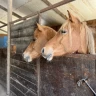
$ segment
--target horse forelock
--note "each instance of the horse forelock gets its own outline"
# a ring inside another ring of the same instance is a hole
[[[58,31],[64,30],[65,26],[68,25],[69,21],[68,19],[60,28]]]
[[[72,30],[70,22],[71,23],[68,19],[64,24],[60,27],[59,32],[62,30],[64,30],[67,25],[69,38],[70,49],[72,46]]]

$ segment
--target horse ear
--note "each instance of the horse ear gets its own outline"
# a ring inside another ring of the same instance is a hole
[[[69,12],[69,10],[67,10],[69,18],[70,21],[74,23],[76,23],[80,22],[79,19],[78,19]]]
[[[37,26],[40,31],[44,30],[43,29],[43,27],[39,24],[37,22]]]

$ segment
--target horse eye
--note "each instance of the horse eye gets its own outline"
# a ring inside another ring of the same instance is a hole
[[[62,29],[61,33],[67,33],[67,31],[63,30]]]
[[[34,39],[33,37],[33,41],[36,41],[35,37]]]

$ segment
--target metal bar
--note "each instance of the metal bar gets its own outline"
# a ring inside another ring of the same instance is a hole
[[[40,96],[40,58],[38,58],[37,61],[37,69],[38,79],[38,83],[37,88],[38,88],[37,92],[37,96]]]
[[[7,14],[8,18],[8,30],[7,28],[8,32],[8,41],[7,54],[7,96],[10,96],[10,69],[11,61],[10,56],[11,58],[10,53],[10,49],[11,39],[10,41],[11,35],[10,37],[11,30],[11,26],[10,22],[12,21],[12,0],[8,0],[8,16]]]
[[[41,79],[40,74],[40,58],[38,58],[37,61],[37,68],[38,80],[38,85],[37,96],[41,96],[40,91],[40,79],[41,81],[40,77]],[[38,16],[39,20],[38,18],[38,23],[42,25],[41,23],[41,19],[42,19],[39,12],[38,11]]]
[[[88,83],[84,78],[84,80],[85,82],[90,89],[94,94],[96,96],[96,93]]]
[[[18,18],[22,18],[23,17],[14,12],[12,12],[13,15]],[[0,4],[0,8],[3,10],[7,12],[8,10],[4,7],[1,5]]]
[[[68,3],[73,1],[75,0],[63,0],[59,2],[50,6],[45,8],[41,10],[40,9],[40,13],[42,13],[55,8]],[[11,24],[18,22],[25,19],[33,16],[38,15],[38,12],[34,12],[36,13],[32,13],[26,16],[16,20],[11,22]]]
[[[52,9],[59,15],[66,20],[67,19],[66,15],[65,15],[56,8]],[[42,0],[46,5],[51,6],[52,4],[47,0]]]

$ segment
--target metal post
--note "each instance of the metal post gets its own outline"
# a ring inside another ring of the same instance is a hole
[[[37,89],[37,96],[41,96],[40,91],[40,58],[38,58],[37,61],[37,76],[38,80]],[[38,12],[38,19],[39,17],[38,23],[41,24],[41,19],[42,19],[40,15],[40,12]]]
[[[37,96],[40,96],[40,58],[38,58],[37,61],[37,79],[38,77],[37,86]]]
[[[7,44],[8,42],[7,53],[7,96],[10,96],[10,62],[11,64],[10,56],[11,58],[10,53],[10,46],[11,42],[10,37],[11,29],[10,31],[11,27],[11,23],[9,22],[12,22],[12,0],[8,0],[8,15],[7,13],[8,19],[8,25],[7,29],[8,33],[8,40]]]

